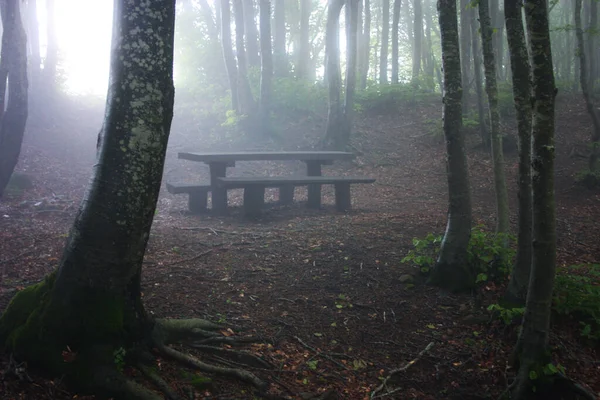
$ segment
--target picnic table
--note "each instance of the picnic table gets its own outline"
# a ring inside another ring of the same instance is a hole
[[[207,193],[211,191],[213,212],[220,215],[227,213],[227,189],[244,188],[244,203],[247,213],[255,213],[259,207],[261,190],[264,198],[264,187],[278,187],[280,191],[280,201],[285,203],[293,201],[294,186],[308,186],[308,207],[320,207],[321,195],[321,185],[326,184],[336,184],[336,193],[340,193],[340,202],[345,204],[345,208],[349,206],[349,183],[369,183],[375,180],[368,178],[331,177],[317,178],[322,176],[322,165],[329,165],[338,160],[349,160],[355,157],[353,153],[337,151],[281,151],[277,152],[241,152],[217,153],[179,152],[177,158],[191,161],[204,163],[209,166],[210,180],[209,184],[167,184],[170,193],[186,193],[190,194],[189,207],[192,212],[200,212],[206,208],[206,201]],[[234,167],[237,161],[274,161],[292,160],[303,161],[308,169],[305,177],[247,177],[239,178],[226,176],[228,167]],[[347,188],[348,193],[347,200],[342,199]]]

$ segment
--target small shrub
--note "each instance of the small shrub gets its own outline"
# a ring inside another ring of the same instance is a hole
[[[492,304],[486,309],[493,312],[503,321],[505,325],[509,325],[521,319],[525,311],[525,307],[515,308],[506,308],[498,304]]]

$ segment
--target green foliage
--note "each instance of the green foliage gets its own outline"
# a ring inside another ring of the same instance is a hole
[[[113,352],[114,363],[115,363],[116,368],[119,372],[123,372],[125,364],[126,350],[122,347],[120,347]]]
[[[512,90],[512,86],[509,82],[498,83],[498,111],[501,117],[506,118],[512,118],[516,112],[514,102],[514,98]]]
[[[356,107],[360,112],[375,114],[385,114],[398,113],[403,107],[420,104],[424,102],[431,102],[436,99],[439,100],[440,95],[430,90],[421,90],[409,83],[404,84],[382,85],[374,85],[367,88],[366,90],[357,92],[355,97]]]
[[[596,264],[589,265],[575,265],[567,267],[559,267],[556,274],[553,296],[553,310],[559,314],[564,315],[568,315],[578,319],[582,328],[581,335],[588,338],[596,340],[600,340],[600,265]]]
[[[596,171],[584,170],[577,174],[575,179],[577,183],[589,189],[593,189],[600,188],[600,171]]]
[[[281,78],[273,80],[273,110],[276,114],[280,113],[296,115],[299,114],[322,114],[327,108],[327,91],[325,86],[307,81],[290,78]]]
[[[519,319],[524,315],[525,309],[524,307],[516,308],[506,308],[498,304],[491,304],[487,309],[488,311],[492,311],[506,324],[504,325],[509,325]]]
[[[505,260],[507,266],[512,264],[515,255],[515,251],[510,245],[516,240],[512,235],[504,234],[497,234],[485,231],[482,226],[477,226],[472,229],[468,250],[468,260],[471,268],[478,273],[477,282],[484,282],[488,280],[488,275],[493,271],[492,267],[497,260]],[[419,239],[413,239],[413,245],[414,249],[409,251],[407,255],[402,260],[403,263],[410,262],[419,268],[424,273],[428,273],[434,265],[441,246],[442,236],[436,236],[430,233],[425,238]],[[509,269],[505,266],[500,266],[499,271],[507,275]]]

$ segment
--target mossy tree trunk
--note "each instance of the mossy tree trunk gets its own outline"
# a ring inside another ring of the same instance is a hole
[[[394,0],[393,8],[392,27],[392,60],[391,83],[396,85],[399,81],[399,25],[401,5],[401,0]]]
[[[543,371],[543,367],[551,361],[548,345],[553,286],[556,266],[556,235],[554,181],[554,169],[555,147],[554,137],[555,121],[555,100],[556,90],[554,80],[547,5],[547,0],[528,0],[525,6],[525,10],[532,65],[533,92],[535,100],[533,111],[532,133],[533,139],[532,150],[533,224],[533,252],[531,273],[522,328],[516,348],[519,367],[517,378],[511,388],[513,398],[518,400],[530,398],[533,394],[532,387],[534,383],[539,396],[545,389],[544,381],[548,378]],[[534,380],[530,379],[534,372],[539,379]]]
[[[19,158],[28,114],[28,91],[26,35],[22,24],[19,7],[19,0],[7,0],[0,3],[0,11],[3,29],[0,56],[0,199],[7,186]],[[5,99],[8,86],[8,103]]]
[[[521,1],[517,0],[504,0],[504,9],[506,24],[506,29],[510,59],[514,101],[517,119],[519,152],[518,198],[519,204],[518,229],[518,243],[516,259],[510,278],[505,297],[508,302],[518,305],[525,304],[530,275],[532,251],[532,200],[531,177],[531,155],[532,95],[530,79],[531,72],[524,32]]]
[[[463,97],[462,101],[463,107],[463,112],[465,115],[470,112],[472,103],[470,94],[472,85],[471,70],[471,47],[470,28],[471,24],[470,11],[470,0],[460,0],[460,39],[461,61],[461,70],[463,89]]]
[[[390,28],[389,24],[390,8],[390,0],[382,0],[382,6],[381,41],[380,52],[379,75],[379,84],[388,84],[388,60],[389,32]]]
[[[229,0],[220,0],[220,9],[221,42],[222,50],[230,87],[231,101],[232,109],[241,114],[238,91],[239,93],[237,78],[238,73],[231,38],[231,9]]]
[[[270,0],[260,0],[259,8],[260,18],[260,38],[261,60],[260,98],[259,103],[259,116],[261,128],[267,133],[271,132],[270,116],[272,92],[272,83],[273,69],[270,21],[271,23],[271,4]]]
[[[443,118],[443,128],[446,141],[447,159],[447,173],[449,196],[448,221],[439,256],[431,274],[430,283],[454,291],[460,291],[472,288],[475,282],[474,274],[468,263],[467,250],[471,232],[471,203],[467,161],[462,130],[462,94],[461,71],[456,0],[438,0],[437,5],[439,17],[442,51],[442,67],[444,75]]]
[[[12,301],[0,320],[0,338],[2,343],[19,358],[41,367],[54,374],[65,374],[77,384],[94,390],[106,387],[107,380],[113,380],[113,395],[123,395],[123,382],[115,369],[114,353],[120,349],[134,349],[136,344],[146,342],[153,323],[147,316],[141,303],[140,290],[141,267],[158,197],[173,110],[174,93],[172,72],[175,1],[151,0],[147,1],[115,1],[115,14],[111,59],[111,72],[106,115],[102,130],[97,162],[94,167],[93,177],[70,233],[58,270],[43,282],[19,292]]]
[[[504,163],[502,143],[502,137],[500,131],[500,117],[498,109],[497,66],[495,61],[495,57],[492,37],[493,33],[489,11],[489,4],[488,0],[479,0],[478,8],[484,61],[485,85],[488,99],[490,120],[491,124],[491,150],[493,162],[494,183],[496,206],[496,231],[499,233],[507,233],[509,229],[509,218],[508,197],[504,167]]]
[[[586,108],[592,120],[593,126],[591,141],[592,143],[588,166],[590,172],[597,172],[600,170],[599,166],[600,154],[600,114],[595,106],[591,89],[593,86],[591,78],[591,70],[587,67],[592,63],[588,63],[588,58],[594,58],[595,54],[586,54],[581,19],[581,10],[582,0],[575,0],[575,7],[574,14],[577,42],[578,48],[577,52],[579,60],[579,72],[580,85],[584,99],[586,103]]]

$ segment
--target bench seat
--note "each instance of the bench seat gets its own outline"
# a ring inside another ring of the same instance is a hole
[[[196,184],[174,183],[166,183],[167,191],[172,194],[188,194],[188,207],[191,213],[205,213],[207,210],[207,195],[211,190],[211,186],[208,184]]]
[[[246,215],[250,216],[254,216],[259,214],[264,204],[264,198],[265,188],[270,187],[276,187],[280,188],[280,200],[282,203],[291,202],[293,199],[294,188],[298,186],[319,185],[332,184],[335,188],[335,192],[336,206],[339,211],[345,211],[351,209],[350,185],[372,183],[376,181],[374,178],[362,177],[343,177],[321,176],[280,176],[276,177],[220,177],[216,180],[217,186],[223,189],[231,189],[244,188],[244,207]],[[308,198],[308,206],[311,208],[319,208],[321,204],[320,194],[318,197]]]

